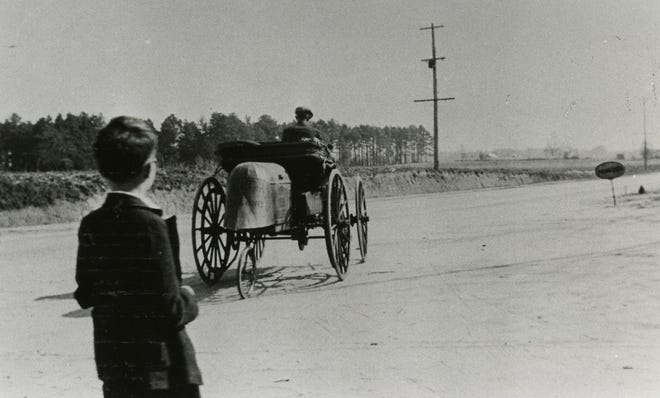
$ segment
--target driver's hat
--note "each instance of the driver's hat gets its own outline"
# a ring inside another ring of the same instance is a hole
[[[296,108],[295,111],[296,116],[305,116],[309,119],[313,117],[313,113],[312,113],[311,109],[308,108],[303,106],[300,106]]]

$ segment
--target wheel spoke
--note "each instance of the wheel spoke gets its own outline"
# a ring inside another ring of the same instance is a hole
[[[203,236],[207,236],[211,235],[212,230],[213,231],[211,227],[207,226],[203,227],[197,228],[194,230],[201,232],[199,233]]]
[[[209,207],[211,210],[212,214],[216,214],[218,196],[215,192],[215,190],[210,190],[207,199],[209,203]]]
[[[198,246],[195,250],[195,254],[197,254],[200,250],[204,250],[205,249],[203,245]]]
[[[204,213],[203,211],[202,215],[203,219],[202,222],[203,224],[205,220],[209,225],[212,225],[213,224],[212,215],[205,211],[208,209],[205,205]]]
[[[211,234],[207,234],[203,236],[202,241],[202,246],[207,247],[208,247],[207,244],[211,239],[212,241],[213,235]]]
[[[224,250],[222,250],[219,242],[216,242],[216,249],[218,265],[216,266],[221,267],[223,267],[224,263]]]
[[[211,213],[211,218],[215,224],[217,222],[219,213],[218,204],[218,195],[213,195],[209,201],[209,210]]]
[[[204,210],[203,207],[200,207],[199,203],[195,205],[194,211],[195,211],[200,214],[202,214]]]
[[[215,245],[215,241],[212,240],[210,243],[208,252],[206,253],[208,257],[209,267],[211,268],[215,268],[217,263],[216,256]]]
[[[196,255],[199,253],[199,249],[203,250],[202,251],[202,257],[203,261],[206,261],[209,253],[209,241],[210,240],[205,237],[199,246],[195,253]],[[196,257],[195,256],[196,260],[198,259],[197,255]]]
[[[213,197],[213,212],[215,217],[213,218],[217,221],[218,220],[220,216],[221,204],[222,199],[219,194]]]
[[[211,197],[206,197],[205,200],[205,214],[204,212],[205,220],[210,224],[214,224],[214,209],[213,198]]]
[[[208,202],[208,216],[210,220],[209,223],[214,224],[216,224],[217,216],[217,212],[215,203],[215,197],[211,197],[209,201]]]

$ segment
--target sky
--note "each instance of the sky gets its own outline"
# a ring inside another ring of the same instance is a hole
[[[170,114],[193,121],[217,111],[255,120],[266,113],[280,122],[293,121],[293,109],[300,104],[311,107],[316,119],[333,120],[350,125],[398,126],[421,125],[433,132],[433,103],[413,100],[433,98],[432,72],[421,59],[431,57],[431,32],[419,29],[436,23],[436,54],[447,58],[438,64],[438,96],[456,99],[439,103],[439,150],[490,150],[500,148],[542,148],[554,142],[585,150],[601,145],[612,151],[642,148],[645,122],[649,146],[660,148],[660,106],[655,84],[660,84],[660,7],[658,0],[449,1],[413,0],[205,0],[189,1],[8,0],[0,2],[0,121],[15,113],[32,122],[45,115],[87,112],[111,118],[123,114],[152,119],[157,127]]]

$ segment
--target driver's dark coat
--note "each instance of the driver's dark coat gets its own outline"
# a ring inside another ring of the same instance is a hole
[[[311,139],[313,138],[322,139],[321,132],[317,129],[313,127],[306,124],[297,123],[295,124],[291,124],[284,128],[282,135],[282,142],[297,142],[303,139]]]
[[[119,193],[110,193],[102,207],[83,218],[79,231],[79,245],[76,272],[77,289],[74,296],[82,308],[92,307],[95,358],[99,378],[105,382],[129,381],[150,389],[167,389],[176,384],[202,384],[202,377],[196,362],[194,348],[183,326],[197,317],[198,309],[194,296],[180,289],[169,233],[161,211],[147,206],[137,197]]]

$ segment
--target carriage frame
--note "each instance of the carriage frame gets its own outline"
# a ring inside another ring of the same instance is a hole
[[[358,245],[362,263],[366,260],[368,244],[368,217],[364,186],[359,176],[356,177],[354,194],[355,214],[351,214],[345,180],[339,172],[327,146],[316,142],[300,144],[280,143],[256,143],[248,141],[238,141],[218,145],[218,165],[212,175],[203,180],[194,197],[191,226],[193,254],[198,272],[202,280],[209,285],[217,283],[228,268],[237,261],[236,279],[239,293],[242,298],[258,295],[265,289],[259,282],[259,265],[267,240],[297,240],[299,250],[304,250],[310,239],[324,239],[329,260],[339,279],[344,280],[349,270],[351,242],[351,228],[356,227]],[[236,230],[225,228],[225,217],[228,192],[220,177],[224,169],[228,176],[237,165],[246,162],[264,162],[283,165],[287,172],[299,180],[291,189],[291,216],[284,224]],[[313,149],[315,162],[322,162],[323,173],[312,177],[300,175],[301,168],[298,162]],[[311,195],[322,201],[322,210],[311,213],[302,213],[295,207],[302,195]],[[306,151],[300,155],[295,151]],[[320,228],[324,233],[318,234]]]

